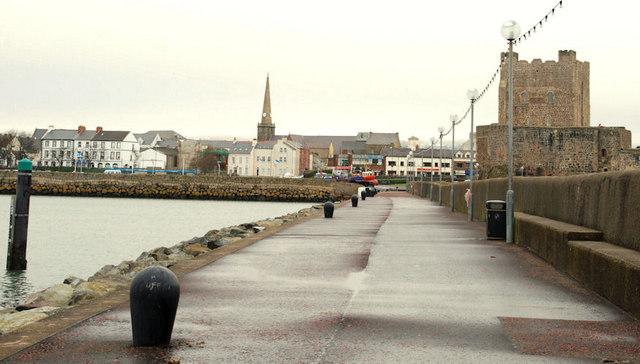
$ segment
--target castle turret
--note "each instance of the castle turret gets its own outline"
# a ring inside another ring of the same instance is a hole
[[[576,59],[576,52],[571,50],[560,50],[558,54],[558,61],[543,61],[535,58],[531,63],[518,59],[517,53],[514,54],[513,73],[513,126],[571,127],[590,127],[589,62],[581,62]],[[508,66],[502,66],[499,93],[499,124],[508,124]]]

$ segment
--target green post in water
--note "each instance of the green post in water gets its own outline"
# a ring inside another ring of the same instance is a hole
[[[26,158],[18,162],[18,169],[15,202],[11,217],[9,243],[7,261],[7,270],[25,270],[27,265],[26,255],[27,239],[30,193],[32,170],[32,162]]]

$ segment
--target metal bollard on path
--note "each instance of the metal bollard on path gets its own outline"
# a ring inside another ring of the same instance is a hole
[[[333,216],[334,208],[334,204],[331,202],[329,201],[324,204],[324,217],[327,218],[332,218]]]
[[[353,194],[355,195],[352,195],[351,199],[352,207],[357,207],[358,205],[358,198],[357,194]]]
[[[361,198],[363,201],[366,200],[366,195],[367,195],[365,190],[362,190],[361,193]]]
[[[147,267],[135,276],[131,284],[130,293],[130,303],[133,340],[133,346],[163,346],[168,345],[170,341],[178,304],[180,292],[179,281],[175,274],[167,268],[159,266]]]

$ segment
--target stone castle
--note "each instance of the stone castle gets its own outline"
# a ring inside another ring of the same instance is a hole
[[[589,63],[576,60],[576,51],[559,51],[557,62],[534,59],[531,63],[519,60],[514,53],[513,80],[514,169],[518,174],[533,175],[564,175],[640,168],[640,150],[631,149],[631,133],[622,127],[590,127]],[[508,154],[508,65],[501,68],[499,92],[499,104],[498,123],[476,128],[477,157],[482,177],[504,176],[507,170]]]

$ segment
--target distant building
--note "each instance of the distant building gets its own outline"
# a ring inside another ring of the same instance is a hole
[[[97,130],[87,130],[86,127],[82,125],[78,127],[77,133],[78,133],[74,139],[75,146],[74,153],[76,162],[77,161],[85,168],[91,165],[91,141],[96,134],[97,134]]]
[[[229,149],[228,164],[228,173],[233,175],[246,176],[255,175],[253,153],[255,142],[237,142],[231,145]]]
[[[41,141],[42,145],[41,152],[41,162],[43,166],[64,167],[72,167],[75,159],[74,148],[74,143],[75,139],[78,134],[78,130],[68,129],[50,129],[42,136]]]
[[[147,148],[139,153],[138,159],[135,168],[137,169],[160,170],[164,170],[167,163],[167,155],[161,151],[156,149]]]
[[[91,167],[100,168],[129,168],[134,165],[140,151],[140,147],[137,140],[130,131],[105,131],[99,127],[96,134],[91,140]]]

